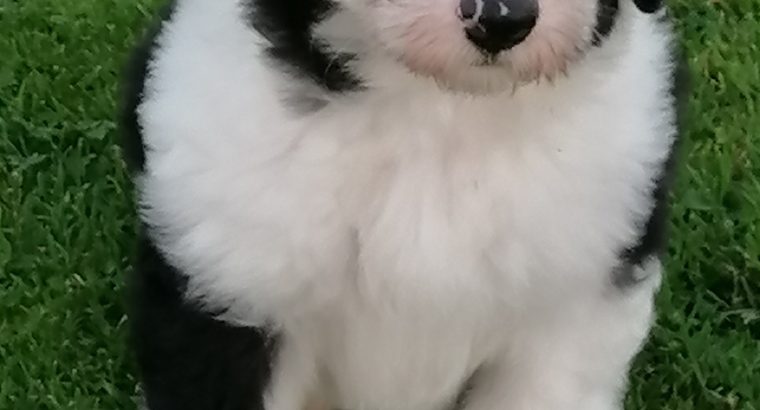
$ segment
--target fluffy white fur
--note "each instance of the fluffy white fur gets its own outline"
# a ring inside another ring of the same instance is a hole
[[[267,401],[269,410],[333,409],[368,410],[445,410],[475,370],[477,382],[467,401],[466,410],[608,410],[618,408],[628,364],[647,334],[660,267],[656,259],[644,266],[646,282],[623,293],[611,287],[609,278],[619,261],[619,250],[636,241],[637,227],[652,209],[651,193],[658,170],[672,143],[674,121],[668,89],[670,36],[664,27],[623,0],[615,34],[602,48],[593,49],[553,82],[529,83],[512,90],[475,96],[446,90],[434,79],[413,74],[389,53],[370,52],[355,64],[370,90],[352,94],[319,96],[331,100],[325,108],[307,115],[298,114],[284,102],[295,81],[261,56],[266,42],[243,21],[237,0],[182,0],[159,42],[140,116],[148,149],[146,169],[140,180],[144,215],[161,250],[192,279],[190,295],[212,306],[231,307],[227,320],[253,325],[269,325],[285,336]],[[340,37],[341,24],[357,24],[341,12],[322,29],[325,36]],[[528,42],[521,54],[541,53]],[[446,51],[426,50],[420,60]]]

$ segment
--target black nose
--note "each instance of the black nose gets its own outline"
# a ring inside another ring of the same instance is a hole
[[[509,49],[520,43],[528,36],[535,25],[538,17],[539,9],[537,0],[460,0],[460,7],[459,11],[460,17],[466,26],[465,31],[469,40],[486,53],[494,55],[504,50]]]

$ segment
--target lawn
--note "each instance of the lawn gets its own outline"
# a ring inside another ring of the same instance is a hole
[[[97,409],[133,409],[136,394],[134,368],[125,347],[125,321],[122,291],[135,224],[131,188],[116,143],[115,106],[119,73],[126,52],[156,7],[156,0],[0,0],[0,410]],[[672,6],[684,44],[687,48],[694,77],[689,123],[672,215],[673,235],[666,282],[660,295],[658,323],[633,372],[627,409],[733,409],[760,410],[760,23],[760,0],[673,0]]]

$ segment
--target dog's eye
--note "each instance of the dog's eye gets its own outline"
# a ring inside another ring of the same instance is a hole
[[[663,0],[634,0],[635,5],[643,12],[648,13],[653,13],[658,10],[663,6]]]

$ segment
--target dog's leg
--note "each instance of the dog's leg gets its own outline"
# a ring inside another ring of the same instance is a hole
[[[277,359],[272,375],[271,385],[265,398],[265,410],[330,410],[319,386],[317,367],[308,335],[284,332]]]
[[[273,341],[262,329],[238,327],[219,321],[183,298],[184,281],[182,275],[169,265],[147,239],[143,239],[131,286],[132,291],[130,320],[132,328],[132,341],[140,369],[146,407],[151,410],[262,410],[264,392],[269,383]]]
[[[659,262],[654,261],[647,266],[650,276],[645,280],[625,289],[610,287],[609,293],[577,300],[570,304],[559,304],[544,311],[529,315],[525,325],[514,333],[515,342],[503,356],[479,375],[465,401],[464,410],[610,410],[622,408],[622,397],[631,360],[640,348],[650,329],[655,291],[659,283]]]

